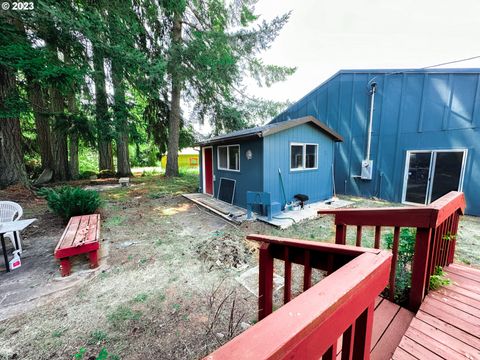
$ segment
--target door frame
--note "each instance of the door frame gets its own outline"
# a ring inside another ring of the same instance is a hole
[[[203,193],[209,195],[213,196],[214,192],[214,161],[213,156],[214,158],[213,150],[213,146],[204,146],[206,147],[202,147],[202,187]],[[206,185],[205,156],[205,149],[209,148],[213,151],[211,152],[212,156],[211,162],[212,170],[212,194],[207,193],[206,190]]]
[[[464,148],[459,148],[455,149],[441,149],[419,150],[407,150],[406,155],[404,171],[404,175],[402,191],[402,196],[401,203],[416,206],[423,206],[430,203],[434,179],[435,174],[433,170],[436,163],[437,153],[440,152],[462,152],[463,154],[460,176],[459,181],[458,191],[462,191],[463,187],[466,164],[467,159],[468,155],[468,149]],[[429,170],[429,178],[427,182],[427,191],[424,204],[415,203],[406,201],[406,195],[408,179],[408,175],[410,162],[410,157],[411,153],[431,153],[430,163]]]

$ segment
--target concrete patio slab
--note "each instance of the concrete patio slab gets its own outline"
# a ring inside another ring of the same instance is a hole
[[[256,219],[270,224],[277,227],[281,229],[285,229],[295,224],[305,220],[316,218],[318,210],[342,208],[350,205],[354,203],[353,202],[336,198],[333,198],[325,201],[306,204],[303,209],[287,211],[283,211],[282,213],[275,216],[270,220],[265,216],[260,216],[256,215]]]
[[[235,279],[250,292],[257,297],[258,297],[259,268],[260,267],[256,266],[249,269],[237,277]],[[274,272],[273,279],[273,291],[274,293],[278,291],[283,288],[284,284],[284,278],[275,273]]]
[[[59,270],[59,265],[53,255],[54,248],[59,237],[48,235],[37,237],[33,243],[27,236],[23,242],[22,267],[7,273],[0,269],[0,322],[15,316],[20,315],[35,307],[49,302],[98,273],[107,268],[106,257],[108,253],[108,243],[102,241],[100,251],[100,266],[95,269],[89,269],[89,262],[85,257],[77,256],[72,259],[72,275],[61,278]],[[14,249],[6,248],[10,252]]]

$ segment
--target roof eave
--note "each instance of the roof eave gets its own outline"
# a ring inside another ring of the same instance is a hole
[[[230,143],[237,140],[241,140],[254,139],[262,137],[262,132],[258,132],[254,133],[242,135],[230,137],[221,138],[217,139],[206,140],[206,141],[200,142],[193,144],[196,146],[203,146],[216,145],[226,143]]]
[[[320,129],[324,133],[330,137],[336,142],[343,142],[343,137],[311,115],[303,117],[282,122],[284,126],[280,126],[273,128],[267,129],[262,132],[263,136],[268,136],[294,127],[303,124],[308,123],[312,123]]]

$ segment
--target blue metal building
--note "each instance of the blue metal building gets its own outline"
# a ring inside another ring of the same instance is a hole
[[[296,194],[307,194],[311,202],[325,200],[333,196],[333,162],[335,142],[343,141],[340,135],[312,116],[308,116],[239,131],[216,137],[200,143],[200,191],[218,197],[220,183],[224,178],[235,182],[233,204],[245,208],[247,204],[247,191],[266,192],[270,194],[272,205],[272,213],[278,213],[285,204],[293,199]],[[281,178],[284,186],[282,190]]]
[[[391,201],[413,204],[427,204],[451,190],[462,190],[466,196],[468,214],[480,215],[480,69],[428,69],[424,70],[354,70],[340,71],[275,118],[271,124],[307,116],[321,119],[331,128],[343,136],[344,142],[335,144],[335,181],[337,193],[369,197],[374,196]],[[270,176],[273,169],[264,167],[265,177]]]

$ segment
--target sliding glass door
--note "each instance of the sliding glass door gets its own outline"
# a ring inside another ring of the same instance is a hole
[[[403,197],[402,201],[407,203],[424,204],[428,204],[436,200],[451,191],[459,191],[462,187],[464,167],[467,154],[467,150],[437,150],[433,151],[407,151]]]
[[[414,203],[425,204],[426,202],[428,190],[429,178],[432,154],[429,152],[413,152],[409,154],[409,158],[408,179],[406,187],[406,193],[404,201]]]

